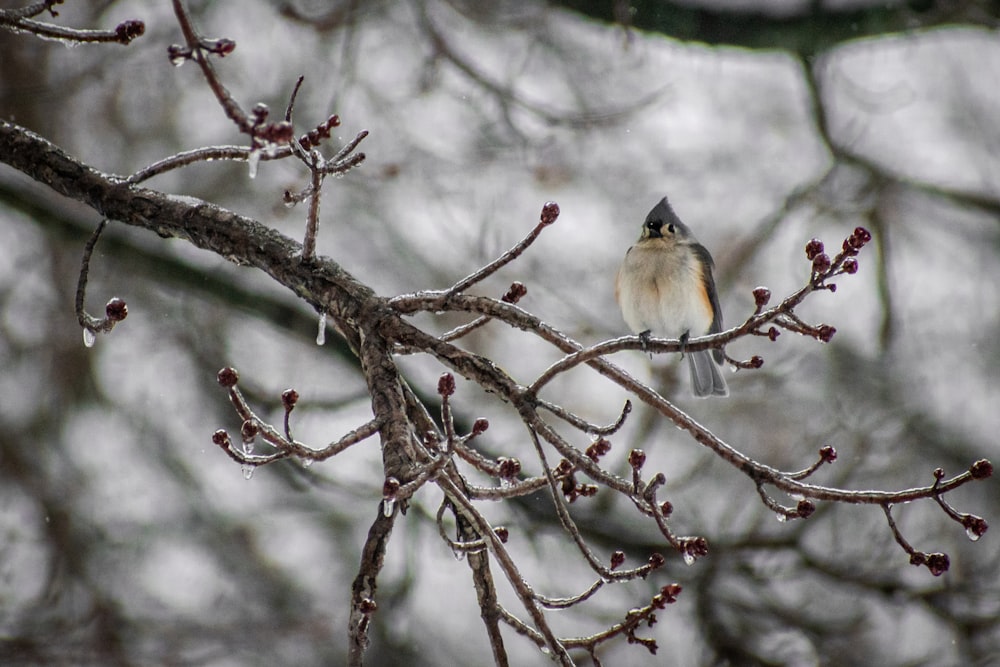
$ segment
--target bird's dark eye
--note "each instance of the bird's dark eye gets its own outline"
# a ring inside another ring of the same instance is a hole
[[[649,229],[653,230],[657,228],[657,224],[656,221],[650,220],[645,222],[645,226]]]

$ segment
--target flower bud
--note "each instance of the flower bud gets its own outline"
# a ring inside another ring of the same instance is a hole
[[[559,206],[556,202],[550,201],[545,203],[541,211],[540,222],[543,225],[550,225],[555,222],[560,214],[560,210]]]
[[[107,319],[113,322],[118,322],[125,319],[127,317],[128,311],[127,305],[125,301],[117,297],[114,297],[106,303],[106,315]]]
[[[238,373],[236,369],[231,367],[225,367],[218,372],[217,377],[218,383],[223,387],[230,388],[236,385],[239,379]]]
[[[456,388],[455,377],[450,373],[444,373],[440,376],[437,390],[438,394],[444,397],[453,395]]]

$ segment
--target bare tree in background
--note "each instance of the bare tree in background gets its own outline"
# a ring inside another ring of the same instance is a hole
[[[238,418],[238,431],[219,427],[210,439],[251,478],[258,467],[278,462],[304,475],[320,460],[333,467],[350,450],[378,445],[383,475],[361,482],[381,496],[368,506],[364,540],[349,549],[357,565],[352,580],[336,582],[350,593],[345,649],[349,665],[382,660],[372,629],[399,614],[381,585],[388,551],[406,520],[430,524],[451,553],[466,562],[493,663],[512,664],[510,644],[527,642],[561,665],[588,659],[598,665],[609,645],[629,643],[656,655],[653,625],[689,598],[688,584],[677,583],[673,561],[706,568],[694,596],[707,644],[717,660],[739,665],[762,659],[771,649],[740,642],[732,624],[711,608],[713,575],[746,566],[733,554],[756,547],[750,540],[725,544],[718,555],[706,535],[679,533],[676,523],[698,532],[697,517],[683,517],[667,494],[668,475],[647,465],[648,454],[623,435],[638,404],[685,433],[685,445],[703,448],[719,461],[733,489],[721,504],[735,514],[750,501],[761,503],[786,531],[765,547],[777,551],[796,548],[794,524],[833,521],[837,506],[863,505],[882,522],[881,535],[838,545],[836,537],[802,556],[807,568],[859,587],[885,588],[888,584],[851,564],[882,555],[877,541],[889,536],[899,546],[893,567],[922,566],[921,574],[945,575],[953,563],[945,551],[920,545],[897,525],[898,505],[918,501],[935,506],[973,540],[986,534],[986,520],[952,505],[950,493],[993,474],[990,462],[973,454],[956,474],[928,455],[918,461],[926,473],[892,489],[865,475],[864,483],[883,490],[854,490],[854,465],[838,476],[838,451],[824,444],[787,471],[690,415],[668,396],[607,358],[624,350],[663,354],[721,348],[742,341],[764,349],[785,331],[828,344],[840,323],[821,323],[800,312],[819,295],[833,293],[867,261],[872,244],[884,259],[879,208],[871,209],[872,232],[860,225],[840,239],[801,238],[800,286],[777,299],[766,286],[752,289],[753,309],[727,318],[737,324],[719,334],[682,341],[618,337],[587,346],[521,304],[535,286],[515,279],[498,295],[476,294],[500,272],[516,275],[538,239],[569,224],[555,202],[539,203],[540,215],[510,249],[481,266],[438,267],[443,275],[467,275],[443,289],[418,289],[388,298],[346,271],[340,258],[317,253],[322,224],[350,224],[326,218],[320,203],[335,190],[326,177],[366,178],[365,130],[339,144],[334,135],[342,120],[336,115],[305,121],[295,102],[310,87],[308,78],[290,82],[283,114],[261,103],[249,108],[230,93],[214,62],[241,57],[232,38],[208,38],[180,0],[171,4],[184,41],[163,48],[163,64],[195,66],[219,108],[245,138],[241,145],[210,145],[171,155],[124,177],[99,170],[16,122],[0,121],[0,160],[50,189],[95,211],[95,232],[76,248],[84,255],[73,299],[87,349],[130,314],[124,299],[111,298],[100,317],[87,313],[87,288],[94,271],[106,271],[108,285],[124,279],[113,266],[96,269],[93,259],[107,228],[119,223],[183,241],[239,265],[256,268],[317,313],[322,339],[329,323],[362,383],[371,414],[324,444],[297,438],[296,418],[311,399],[293,388],[271,397],[228,364],[214,375]],[[243,162],[252,179],[263,162],[296,163],[298,179],[280,198],[301,217],[302,243],[261,221],[208,202],[145,187],[148,180],[215,161]],[[112,595],[93,595],[94,639],[65,644],[64,659],[81,650],[91,657],[130,665],[167,651],[129,636],[130,621]],[[74,29],[41,18],[59,3],[45,2],[0,13],[0,26],[62,41],[131,44],[149,38],[141,21],[127,20],[108,31]],[[524,499],[546,497],[546,520],[560,528],[566,551],[541,559],[544,584],[533,579],[509,544],[532,539],[530,521],[503,524],[493,519],[493,505],[540,513]],[[465,342],[484,327],[506,327],[556,353],[552,362],[532,377],[518,377]],[[559,392],[586,373],[597,374],[623,390],[630,400],[595,414],[576,409]],[[508,106],[529,106],[463,59],[422,8],[418,19],[439,57],[452,64]],[[554,623],[555,610],[585,609],[615,584],[626,590],[629,605],[600,612],[602,627],[579,632]],[[593,582],[567,595],[551,595],[544,589],[559,581],[562,559],[585,563]],[[55,660],[27,628],[1,649],[13,661]],[[820,132],[842,165],[885,179],[878,165],[839,146],[817,111]],[[603,527],[586,505],[600,502],[627,508],[627,521],[648,528],[641,540],[633,528]],[[435,388],[408,379],[402,359],[425,355],[441,370]],[[490,420],[472,417],[496,401],[519,428],[504,428],[504,442],[491,441]],[[293,605],[278,589],[287,583],[260,564],[257,582],[270,588],[266,605]],[[787,198],[783,214],[841,175],[833,169]],[[77,526],[68,521],[52,531],[58,550],[78,553]],[[743,377],[764,367],[766,351],[726,359]],[[5,475],[17,480],[28,453],[5,451]],[[307,18],[290,5],[284,11],[291,20],[342,25],[343,15]],[[805,616],[788,624],[823,636],[825,619]],[[812,102],[821,107],[822,84],[802,59]],[[771,586],[760,586],[760,606],[784,614]],[[241,306],[281,308],[282,298],[250,295]],[[829,634],[847,636],[857,619],[844,616]],[[338,643],[322,622],[309,641]],[[196,341],[207,321],[193,316],[188,334]],[[60,500],[40,494],[55,517]],[[226,357],[217,350],[199,360],[208,364]],[[740,253],[753,253],[757,239],[750,238]],[[67,555],[64,568],[87,562]],[[935,579],[928,577],[910,586],[917,591]],[[996,202],[978,201],[978,205],[995,212]],[[440,499],[434,512],[426,512],[431,497]],[[891,320],[885,320],[882,334],[891,337]],[[687,483],[699,489],[697,471]],[[129,335],[127,325],[112,338]]]

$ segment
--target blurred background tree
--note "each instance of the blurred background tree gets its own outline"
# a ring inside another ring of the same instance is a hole
[[[295,117],[316,120],[338,112],[343,142],[367,128],[365,165],[326,187],[318,249],[383,295],[447,287],[523,237],[543,201],[558,200],[563,216],[523,257],[476,289],[496,297],[515,279],[529,286],[525,308],[586,344],[628,333],[613,299],[613,275],[643,216],[664,193],[714,255],[726,322],[736,324],[753,311],[756,284],[783,296],[808,277],[801,248],[813,236],[834,245],[861,224],[876,238],[857,275],[807,302],[800,314],[838,327],[830,346],[792,337],[740,340],[728,348],[733,357],[765,356],[765,368],[731,375],[729,400],[691,400],[673,357],[622,353],[614,358],[745,453],[782,470],[806,467],[821,446],[834,445],[840,457],[821,482],[860,489],[926,485],[937,466],[955,475],[979,457],[996,457],[1000,398],[1000,224],[997,7],[991,2],[830,3],[618,2],[268,2],[191,4],[201,29],[236,40],[239,49],[215,65],[237,99],[283,109],[297,76],[305,75]],[[383,492],[382,459],[372,440],[314,467],[287,461],[264,467],[249,480],[210,440],[216,428],[240,428],[215,373],[232,364],[251,403],[280,422],[282,389],[296,387],[296,437],[321,444],[371,418],[371,400],[355,359],[337,335],[316,346],[316,314],[266,277],[178,241],[112,223],[90,262],[90,307],[115,294],[129,302],[129,320],[86,349],[72,308],[82,250],[97,214],[4,166],[0,170],[0,657],[4,664],[340,665],[358,552]],[[664,471],[678,531],[707,536],[712,552],[689,567],[674,557],[644,583],[606,589],[589,605],[551,619],[561,634],[597,632],[674,580],[686,591],[645,633],[659,642],[657,657],[619,640],[600,648],[604,664],[989,665],[1000,659],[1000,566],[992,532],[975,545],[930,502],[900,508],[896,519],[914,545],[951,554],[952,570],[938,579],[908,565],[877,508],[822,505],[810,520],[779,524],[747,481],[652,410],[636,407],[605,463],[627,477],[629,448],[647,452],[646,470]],[[0,33],[0,116],[42,135],[94,168],[125,175],[179,151],[241,140],[192,65],[171,68],[165,46],[183,40],[168,2],[72,2],[58,7],[60,25],[112,27],[124,19],[142,18],[146,34],[128,46],[64,45],[13,32]],[[465,564],[452,560],[432,521],[441,495],[429,489],[397,524],[381,580],[367,664],[489,664],[489,647]],[[307,184],[298,163],[262,163],[254,180],[243,163],[201,163],[151,179],[147,187],[210,201],[300,238],[305,212],[282,204],[281,193]],[[564,539],[545,491],[491,509],[490,520],[506,525],[526,578],[549,596],[577,594],[593,576]],[[611,493],[574,503],[574,517],[592,544],[640,558],[664,547],[656,529],[638,524]],[[462,343],[527,382],[559,356],[506,327],[487,325]],[[531,446],[511,414],[459,379],[454,408],[465,425],[485,415],[492,454],[530,459]],[[556,379],[550,389],[579,414],[612,416],[627,396],[621,389],[581,372]],[[948,496],[965,511],[1000,516],[1000,498],[989,481]],[[443,368],[431,358],[401,360],[411,385],[430,396]],[[547,663],[530,641],[508,641],[512,664]],[[469,319],[446,314],[440,330]]]

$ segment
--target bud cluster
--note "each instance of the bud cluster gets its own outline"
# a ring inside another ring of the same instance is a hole
[[[590,445],[586,451],[586,455],[593,461],[597,463],[601,457],[607,454],[611,448],[611,442],[602,437]]]
[[[521,472],[521,462],[516,458],[499,457],[498,462],[498,475],[501,479],[510,480],[515,478]]]
[[[511,285],[507,292],[503,295],[501,299],[503,302],[515,304],[528,293],[525,285],[519,281],[515,281]]]

